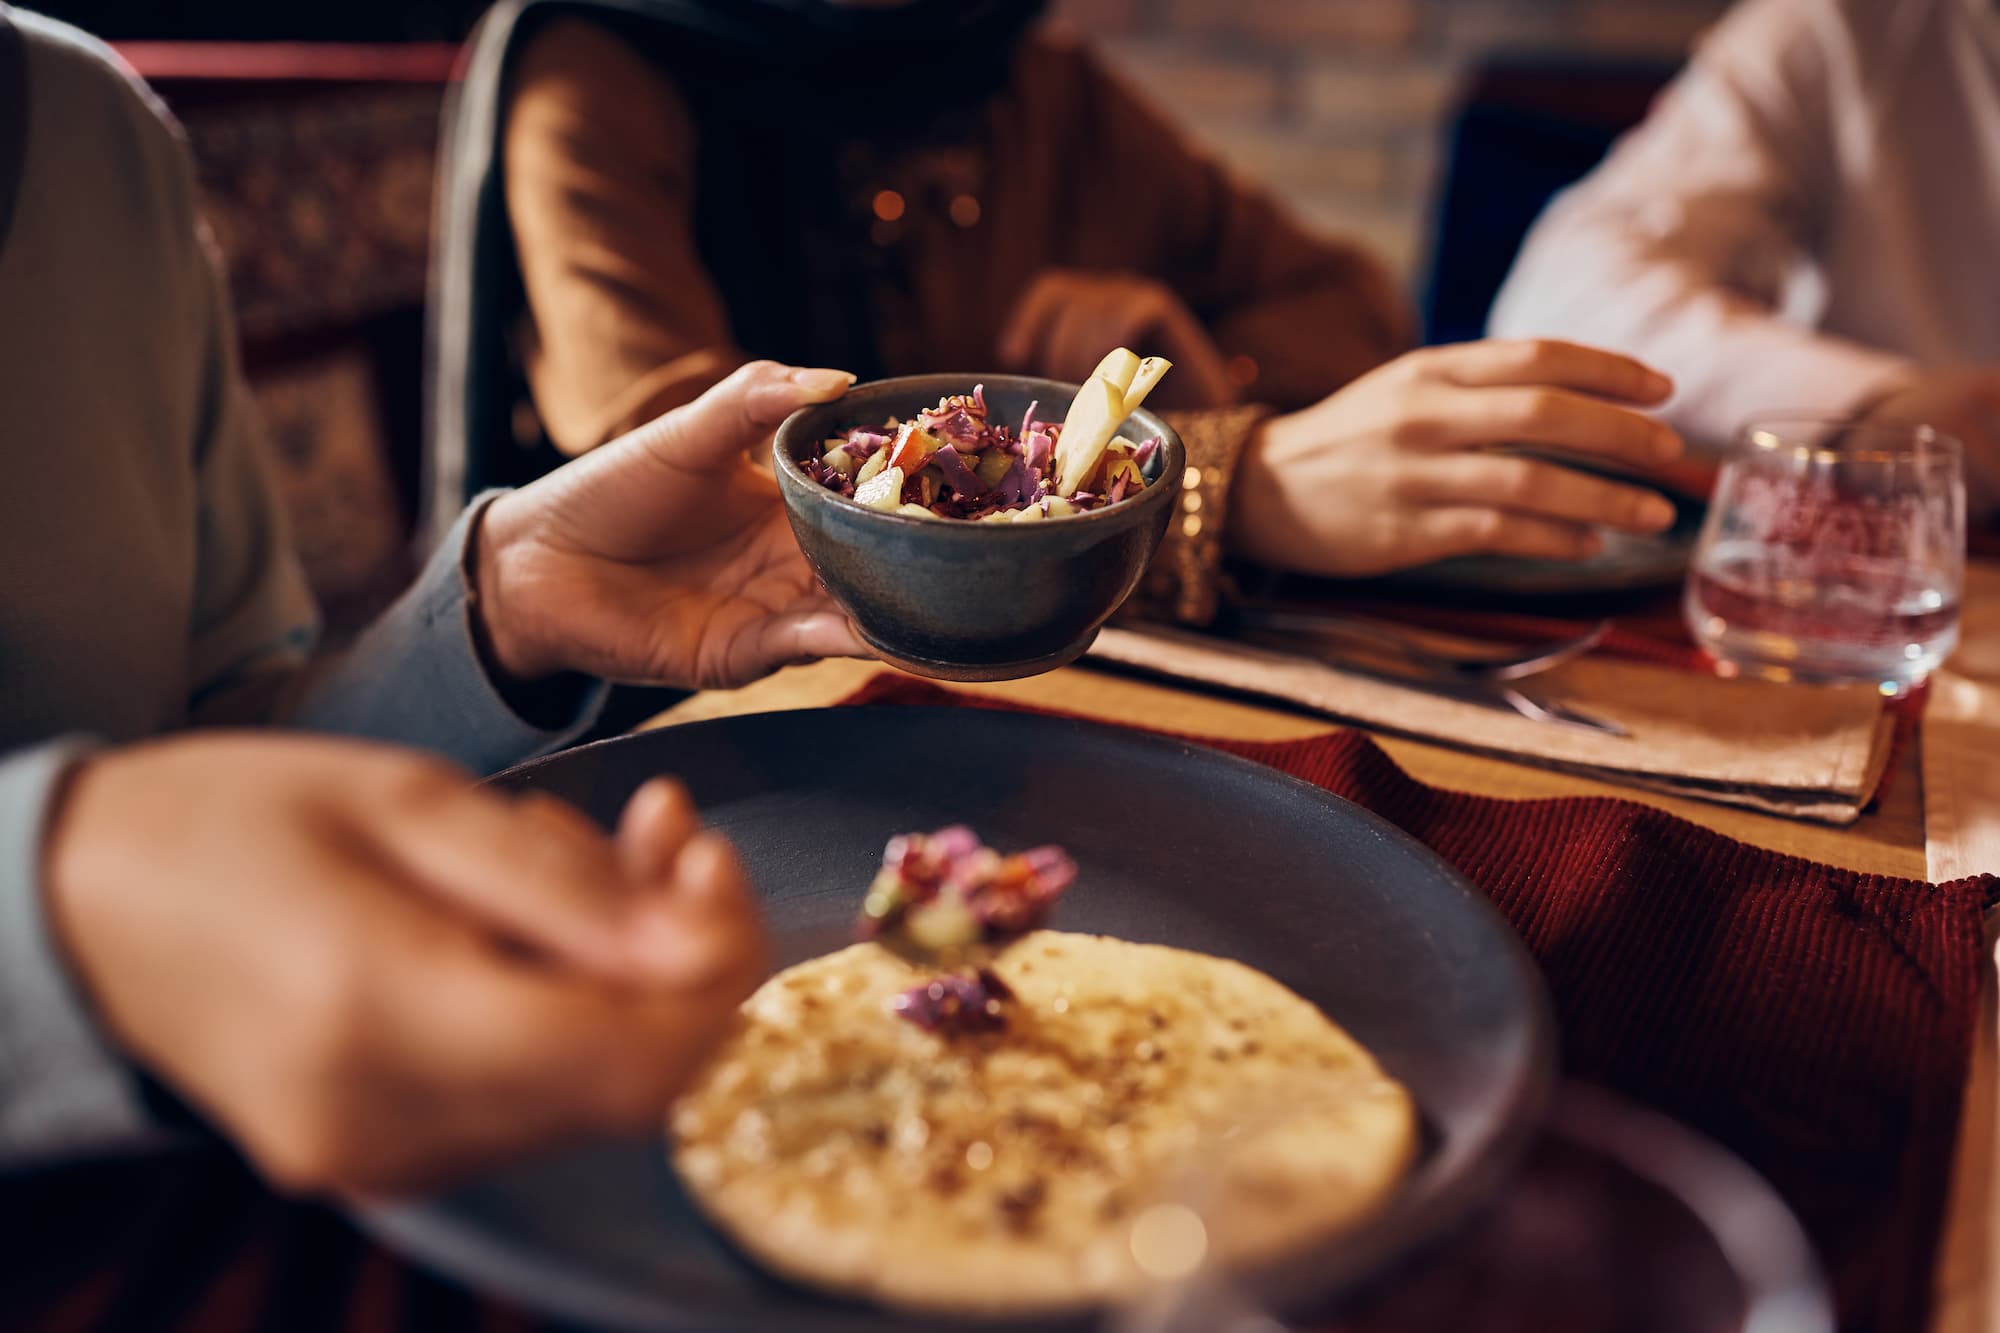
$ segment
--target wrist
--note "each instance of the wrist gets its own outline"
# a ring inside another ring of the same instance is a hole
[[[500,686],[533,684],[561,670],[524,630],[528,621],[516,611],[518,600],[513,590],[524,549],[514,511],[514,493],[494,497],[475,517],[467,533],[463,566],[471,633],[482,663]]]
[[[1270,567],[1282,567],[1280,532],[1286,524],[1282,474],[1272,465],[1272,453],[1284,435],[1286,418],[1274,417],[1259,424],[1244,446],[1235,483],[1229,495],[1229,509],[1225,532],[1231,555]]]
[[[526,631],[540,619],[520,611],[523,601],[516,590],[534,582],[524,570],[531,566],[532,543],[518,519],[516,492],[495,497],[476,516],[467,533],[463,563],[468,627],[479,662],[497,694],[519,719],[544,732],[571,727],[598,682],[571,669],[559,650],[541,646],[558,641]]]

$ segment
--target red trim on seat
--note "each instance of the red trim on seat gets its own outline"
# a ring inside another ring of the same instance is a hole
[[[118,52],[147,81],[180,80],[221,81],[393,83],[443,84],[455,78],[461,48],[451,43],[357,44],[275,42],[128,42],[115,45]]]

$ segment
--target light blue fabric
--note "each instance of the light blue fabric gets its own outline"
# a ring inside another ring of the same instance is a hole
[[[65,738],[0,757],[0,1166],[13,1165],[25,1156],[82,1153],[141,1146],[162,1137],[149,1123],[125,1066],[103,1040],[64,967],[44,921],[38,891],[40,842],[50,800],[70,764],[89,747],[78,738]]]

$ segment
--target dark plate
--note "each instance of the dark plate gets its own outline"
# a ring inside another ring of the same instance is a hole
[[[1382,583],[1411,593],[1484,594],[1526,599],[1543,599],[1655,590],[1678,585],[1685,577],[1705,515],[1703,503],[1669,492],[1665,495],[1676,507],[1675,525],[1654,537],[1603,531],[1604,547],[1598,555],[1578,562],[1500,556],[1481,556],[1453,558],[1386,577]]]
[[[583,747],[508,772],[496,784],[565,797],[607,825],[639,783],[663,772],[683,779],[710,820],[736,840],[761,891],[785,964],[844,945],[859,898],[891,834],[964,821],[1002,848],[1059,841],[1078,859],[1081,874],[1054,925],[1194,949],[1255,965],[1323,1008],[1413,1090],[1426,1124],[1428,1150],[1390,1209],[1367,1229],[1270,1278],[1272,1299],[1291,1305],[1324,1297],[1447,1229],[1495,1186],[1517,1157],[1548,1093],[1554,1059],[1546,998],[1530,957],[1484,897],[1433,854],[1380,819],[1299,780],[1202,747],[1071,720],[966,710],[857,708],[757,715],[677,727]],[[441,1269],[549,1312],[615,1327],[684,1330],[878,1330],[938,1327],[816,1297],[763,1276],[713,1237],[677,1190],[659,1141],[612,1142],[526,1161],[426,1203],[371,1213],[367,1220],[392,1242]]]

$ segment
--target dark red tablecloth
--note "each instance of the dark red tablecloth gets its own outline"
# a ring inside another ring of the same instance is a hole
[[[1380,813],[1441,853],[1493,897],[1541,963],[1556,1001],[1566,1070],[1675,1116],[1732,1148],[1771,1180],[1805,1222],[1832,1278],[1844,1328],[1861,1333],[1917,1333],[1924,1325],[1975,1021],[1983,908],[2000,894],[1993,877],[1939,886],[1843,871],[1748,847],[1635,803],[1598,798],[1508,802],[1438,791],[1412,780],[1364,735],[1343,732],[1289,744],[1228,743],[1218,747],[1284,769]],[[227,1157],[214,1153],[162,1162],[93,1166],[0,1181],[0,1327],[41,1331],[167,1329],[206,1333],[312,1330],[466,1333],[542,1327],[387,1256],[324,1207],[275,1200]],[[855,701],[950,704],[957,698],[914,681],[883,676]]]
[[[2000,898],[2000,879],[1987,876],[1940,886],[1846,871],[1755,848],[1634,802],[1603,798],[1509,801],[1441,791],[1413,780],[1365,735],[1348,730],[1294,743],[1220,742],[1216,748],[1270,764],[1377,812],[1440,853],[1492,897],[1539,961],[1555,998],[1566,1070],[1663,1111],[1719,1140],[1764,1174],[1799,1214],[1827,1266],[1845,1329],[1889,1333],[1924,1327],[1976,1021],[1984,908]],[[960,704],[968,699],[907,678],[881,675],[850,702]]]

